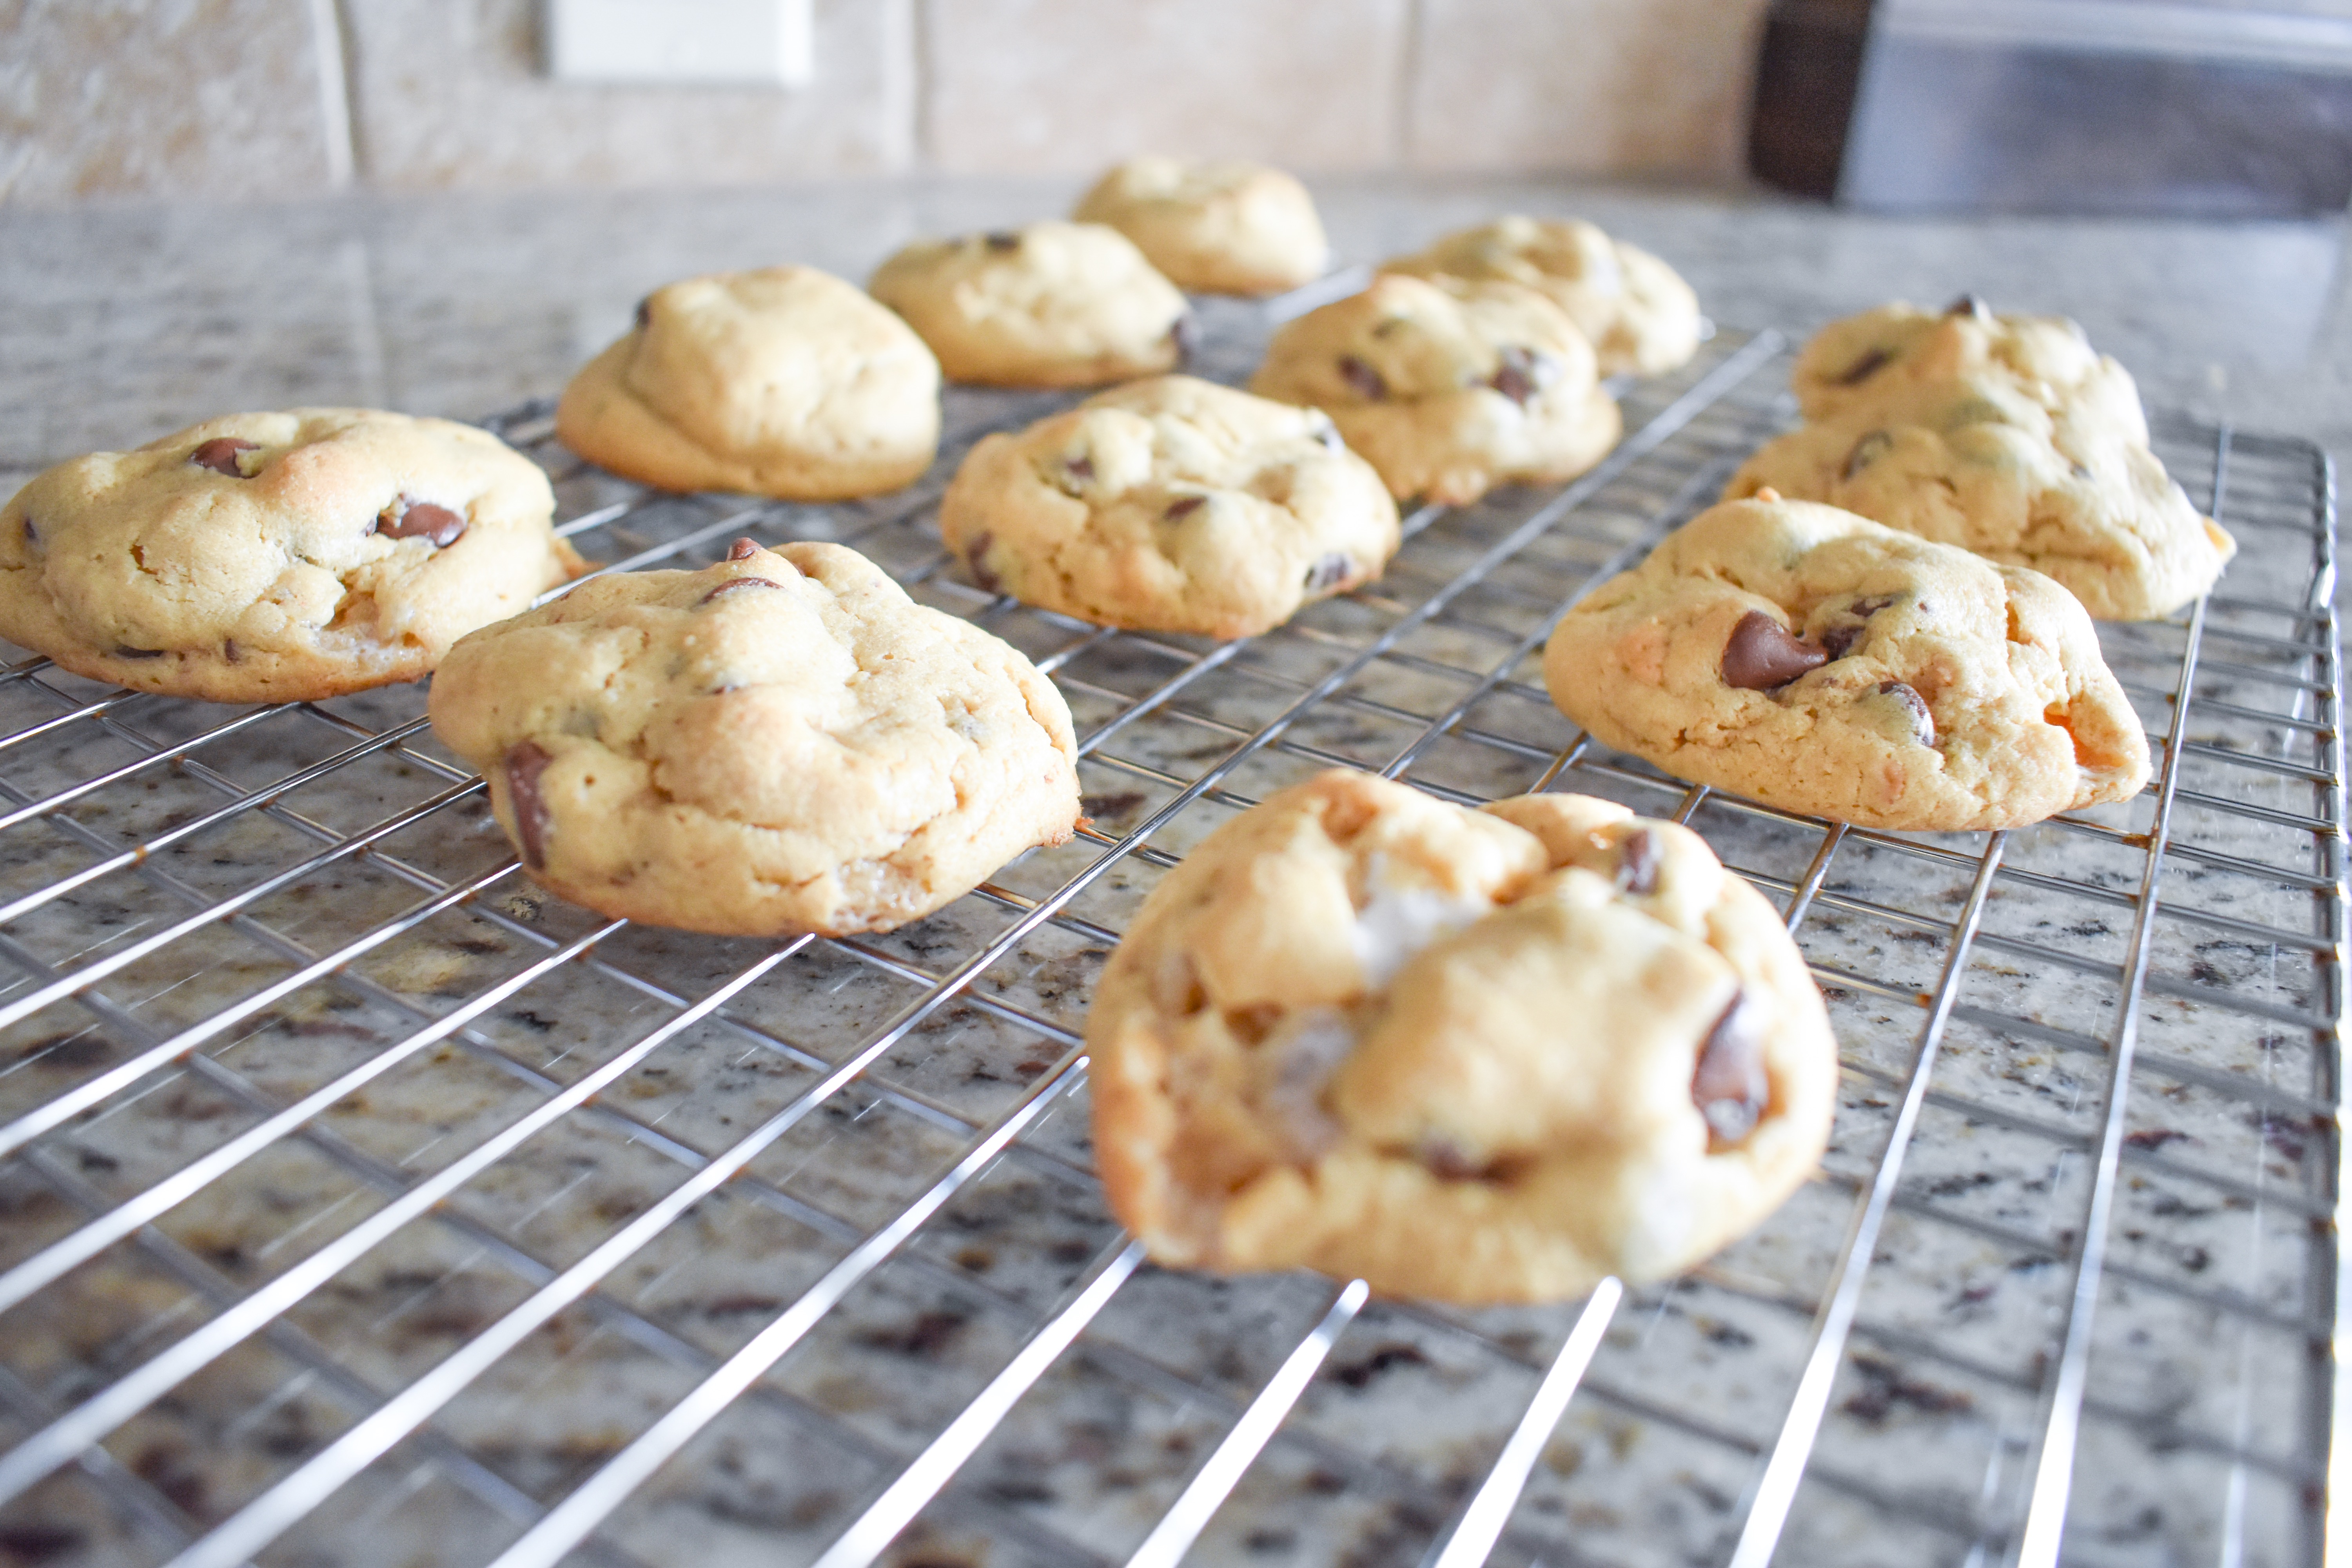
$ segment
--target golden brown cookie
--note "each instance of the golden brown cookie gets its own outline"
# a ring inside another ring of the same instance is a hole
[[[890,929],[949,903],[1030,847],[1066,841],[1079,815],[1071,719],[1058,692],[1020,653],[967,622],[917,604],[867,560],[838,544],[797,542],[772,552],[740,540],[726,561],[703,570],[613,574],[585,583],[555,603],[470,637],[451,651],[432,688],[430,710],[436,735],[487,778],[497,816],[534,878],[565,897],[604,914],[721,934],[841,933]]]
[[[887,260],[869,281],[873,296],[902,315],[930,346],[950,380],[1013,386],[1055,387],[1093,385],[1168,371],[1181,362],[1192,326],[1182,294],[1119,231],[1103,225],[1044,221],[1023,228],[910,244]]]
[[[1543,295],[1513,284],[1475,284],[1383,274],[1361,293],[1310,311],[1276,330],[1249,390],[1265,397],[1320,408],[1337,423],[1349,447],[1372,462],[1394,496],[1466,505],[1498,483],[1560,483],[1589,469],[1613,447],[1623,432],[1620,410],[1599,386],[1591,348],[1571,321]]]
[[[1213,832],[1156,887],[1103,971],[1087,1025],[1097,1157],[1115,1210],[1161,1262],[1229,1271],[1310,1267],[1389,1292],[1475,1303],[1573,1298],[1612,1273],[1642,1281],[1683,1269],[1755,1226],[1812,1172],[1831,1128],[1838,1063],[1823,1005],[1777,911],[1685,829],[1580,795],[1523,795],[1471,812],[1370,775],[1336,770],[1281,792]]]
[[[557,434],[570,448],[608,470],[670,490],[730,490],[801,500],[846,499],[898,489],[920,476],[935,457],[940,427],[940,366],[925,344],[899,318],[851,285],[813,268],[782,267],[692,279],[656,289],[640,304],[635,327],[583,367],[566,389],[557,413]]]
[[[1297,287],[1321,275],[1328,262],[1328,247],[1319,218],[1303,184],[1281,171],[1239,161],[1198,162],[1147,154],[1113,167],[1081,200],[1072,216],[1076,221],[1109,225],[1131,239],[1154,267],[1181,289],[1259,296]]]
[[[1781,500],[1768,491],[1757,499],[1718,504],[1667,536],[1641,565],[1598,586],[1560,621],[1545,650],[1545,680],[1559,707],[1604,744],[1647,759],[1674,775],[1811,815],[1885,829],[1958,830],[2022,826],[2064,810],[2131,798],[2148,778],[2147,741],[2079,602],[2048,577],[1895,531],[1825,505]]]
[[[90,453],[47,469],[0,510],[0,635],[79,674],[142,690],[236,702],[314,700],[425,676],[460,636],[527,608],[533,597],[583,570],[579,557],[551,528],[554,498],[541,468],[487,432],[454,422],[362,409],[314,408],[216,417],[131,451]]]
[[[1349,590],[1376,576],[1402,542],[1397,510],[1376,471],[1345,447],[1327,416],[1189,377],[1171,375],[1127,384],[1014,434],[989,435],[968,456],[940,506],[941,535],[983,588],[1105,625],[1229,638],[1257,634],[1287,620],[1304,604]]]

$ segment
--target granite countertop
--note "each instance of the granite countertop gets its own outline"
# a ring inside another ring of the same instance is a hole
[[[1076,195],[1078,183],[881,180],[792,189],[355,197],[281,205],[113,204],[10,215],[0,241],[0,481],[88,448],[136,444],[217,412],[301,403],[363,404],[476,417],[559,389],[573,368],[622,328],[634,301],[651,287],[692,272],[799,259],[859,279],[908,237],[1060,214]],[[2000,307],[2070,313],[2138,376],[2147,403],[2352,450],[2352,331],[2339,222],[2214,224],[2038,218],[1897,220],[1843,213],[1761,193],[1395,177],[1318,183],[1316,190],[1341,258],[1369,261],[1505,210],[1585,215],[1664,255],[1690,279],[1718,321],[1802,332],[1834,316],[1900,296],[1933,302],[1970,290]]]

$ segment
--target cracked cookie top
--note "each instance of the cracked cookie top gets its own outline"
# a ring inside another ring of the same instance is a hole
[[[908,323],[852,285],[810,267],[781,267],[691,279],[657,289],[639,304],[635,326],[577,373],[557,408],[557,432],[571,449],[614,472],[673,490],[722,489],[803,500],[842,499],[895,490],[919,477],[936,455],[940,425],[940,365]]]
[[[949,380],[1004,385],[1045,387],[1093,385],[1170,370],[1179,364],[1189,343],[1192,321],[1186,300],[1125,235],[1102,224],[1046,221],[1014,229],[913,242],[888,258],[868,281],[872,296],[902,315],[934,351]]]
[[[39,474],[0,510],[0,635],[79,674],[146,690],[232,701],[311,700],[427,675],[458,637],[526,608],[534,596],[581,571],[579,556],[551,531],[553,497],[542,470],[486,431],[450,421],[360,409],[314,408],[216,417],[129,452],[89,453]]]
[[[1444,236],[1422,251],[1383,262],[1381,271],[1428,278],[1451,277],[1469,281],[1507,281],[1536,289],[1560,306],[1591,342],[1602,374],[1664,373],[1691,360],[1700,341],[1701,321],[1696,293],[1672,268],[1651,253],[1612,237],[1587,220],[1546,220],[1514,215]]]
[[[1162,1261],[1229,1271],[1308,1266],[1390,1292],[1477,1303],[1570,1298],[1612,1273],[1650,1279],[1686,1267],[1755,1226],[1812,1170],[1832,1114],[1836,1056],[1823,1005],[1777,912],[1687,830],[1582,795],[1525,795],[1469,811],[1368,774],[1335,770],[1283,791],[1215,830],[1154,889],[1103,972],[1087,1024],[1097,1160],[1117,1212]]]
[[[1277,329],[1249,389],[1265,397],[1320,408],[1337,422],[1349,447],[1370,461],[1399,500],[1413,496],[1455,504],[1472,502],[1497,483],[1560,481],[1589,469],[1616,443],[1623,428],[1616,405],[1599,386],[1591,346],[1568,316],[1542,294],[1517,285],[1381,275],[1360,293],[1308,312]]]
[[[1147,154],[1113,167],[1081,200],[1072,215],[1076,221],[1106,224],[1124,233],[1168,279],[1185,290],[1259,295],[1297,287],[1319,276],[1328,262],[1328,244],[1311,199],[1297,179],[1276,169],[1237,161],[1192,161]]]
[[[2131,798],[2147,782],[2149,752],[2142,726],[2104,660],[2091,620],[2072,595],[2044,575],[1895,531],[1828,506],[1782,500],[1768,489],[1755,499],[1717,504],[1664,539],[1642,564],[1599,585],[1563,617],[1547,646],[1543,669],[1555,703],[1604,744],[1646,758],[1672,774],[1803,813],[1877,827],[1948,831],[2021,826],[2066,810]]]
[[[1808,344],[1791,377],[1811,422],[1769,443],[1744,464],[1724,491],[1732,500],[1769,488],[1789,498],[1824,501],[1902,530],[2042,572],[2074,592],[2095,618],[2132,620],[2166,616],[2210,588],[2236,550],[2234,539],[2194,506],[2152,451],[2136,387],[2120,364],[2094,352],[2075,323],[2045,317],[1996,316],[1970,296],[1936,315],[1897,304],[1832,324]]]
[[[1401,542],[1397,509],[1372,467],[1347,449],[1328,416],[1188,377],[1169,375],[1118,387],[1016,434],[991,434],[966,458],[940,507],[942,538],[982,588],[1103,624],[1230,638],[1262,632],[1288,619],[1303,604],[1349,590],[1378,575]]]
[[[469,637],[452,650],[432,687],[434,731],[488,781],[494,811],[534,877],[565,897],[605,914],[721,934],[842,933],[890,928],[944,906],[1030,847],[1066,840],[1079,816],[1074,737],[1063,699],[1019,652],[965,621],[918,604],[866,558],[838,544],[796,542],[771,552],[745,539],[712,567],[609,575],[583,584],[552,604]]]

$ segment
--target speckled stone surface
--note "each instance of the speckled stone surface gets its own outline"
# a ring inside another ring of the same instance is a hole
[[[586,913],[530,889],[475,790],[422,736],[30,909],[1,929],[0,1009],[36,994],[37,966],[111,965],[94,1012],[63,999],[0,1028],[0,1121],[184,1030],[198,1053],[54,1129],[0,1168],[0,1269],[336,1077],[488,998],[316,1121],[0,1318],[0,1451],[351,1229],[761,957],[764,945],[630,927],[541,973]],[[1022,1137],[604,1527],[596,1560],[713,1566],[809,1561],[963,1404],[1118,1239],[1091,1180],[1082,1088],[1051,1076],[1073,1047],[1106,947],[1160,874],[1131,855],[367,1471],[260,1560],[323,1567],[484,1563],[953,1164],[975,1128],[1066,1086]],[[2247,531],[2208,632],[2164,879],[2068,1561],[2089,1568],[2305,1568],[2330,1254],[2313,1221],[2333,1190],[2328,1005],[2310,820],[2327,759],[2288,634],[2312,570],[2313,476],[2294,454],[2249,447],[2228,521]],[[0,224],[0,456],[19,466],[151,437],[208,413],[302,401],[367,401],[462,416],[553,394],[647,287],[693,270],[804,259],[856,278],[909,235],[1057,211],[1068,186],[876,185],[794,193],[93,209]],[[1982,1568],[2022,1504],[2128,948],[2148,798],[2010,836],[1780,1560],[1811,1568]],[[971,616],[1048,665],[1087,736],[1087,809],[1120,836],[1278,721],[1282,744],[1238,759],[1223,779],[1242,799],[1339,760],[1377,768],[1474,695],[1414,759],[1416,781],[1482,796],[1523,790],[1574,731],[1543,697],[1533,655],[1549,616],[1697,503],[1773,424],[1781,367],[1767,360],[1673,439],[1603,475],[1578,509],[1511,489],[1433,519],[1378,585],[1317,606],[1139,710],[1203,647],[1086,628],[990,597],[943,563],[927,508],[978,430],[1066,399],[952,391],[943,461],[908,494],[829,510],[681,497],[583,530],[599,560],[661,548],[699,563],[749,530],[852,540],[929,603]],[[1022,899],[1048,897],[1100,847],[1082,840],[1018,860],[997,879],[1008,899],[961,901],[888,936],[790,955],[0,1516],[45,1568],[149,1568],[310,1459],[369,1407],[456,1349],[860,1049],[922,986],[1005,932]],[[1873,1171],[1984,841],[1854,837],[1828,860],[1800,945],[1828,983],[1845,1077],[1824,1175],[1752,1237],[1619,1310],[1495,1562],[1625,1565],[1721,1563],[1801,1363],[1813,1307]],[[1698,363],[1626,398],[1635,431],[1742,351],[1743,326],[1801,331],[1890,293],[2072,310],[2140,374],[2150,398],[2346,443],[2342,291],[2333,227],[1893,225],[1748,198],[1536,186],[1326,186],[1320,191],[1341,255],[1370,259],[1508,206],[1585,212],[1682,267],[1725,329]],[[1122,1561],[1332,1299],[1307,1275],[1222,1280],[1146,1268],[1063,1356],[886,1560],[901,1568]],[[1376,1300],[1349,1326],[1193,1560],[1411,1568],[1494,1457],[1575,1317],[1574,1306],[1472,1313]],[[0,899],[20,899],[422,711],[419,689],[269,715],[0,835]],[[205,732],[224,715],[194,704],[138,701],[0,752],[13,807]],[[1824,845],[1820,826],[1710,798],[1690,818],[1728,861],[1784,899]],[[2178,623],[2103,628],[2103,645],[2150,727],[2162,727],[2186,630]],[[149,952],[192,906],[248,891],[342,837],[411,811],[370,858],[330,858]],[[1683,787],[1604,754],[1561,778],[1655,815],[1686,804]],[[1264,328],[1213,305],[1202,370],[1238,379]],[[549,447],[567,519],[632,493]],[[2168,425],[2164,453],[2193,496],[2207,493],[2211,447]],[[1234,807],[1201,799],[1150,841],[1181,855]],[[0,734],[58,712],[43,689],[0,682]],[[389,932],[332,975],[263,994],[311,956]],[[1433,595],[1490,555],[1508,569],[1423,616]],[[1327,701],[1298,699],[1395,632]],[[451,909],[423,909],[432,889],[479,885]]]

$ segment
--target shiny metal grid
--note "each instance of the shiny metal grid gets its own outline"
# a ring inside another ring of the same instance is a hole
[[[23,658],[0,680],[0,1554],[21,1563],[2306,1563],[2320,1560],[2335,1363],[2344,812],[2330,470],[2305,445],[2176,425],[2158,433],[2166,459],[2242,542],[2221,593],[2170,623],[2101,628],[2163,764],[2140,801],[2004,835],[1896,836],[1823,825],[1676,783],[1580,737],[1545,700],[1533,658],[1560,609],[1707,500],[1736,459],[1788,418],[1779,337],[1720,333],[1685,373],[1628,393],[1628,441],[1575,485],[1412,514],[1408,546],[1380,584],[1242,644],[1111,633],[981,594],[939,552],[929,514],[957,447],[1065,399],[951,391],[950,458],[909,494],[835,508],[650,495],[568,459],[539,405],[492,422],[555,474],[568,534],[616,567],[706,563],[737,536],[840,539],[1031,653],[1072,700],[1093,825],[917,926],[875,939],[723,942],[593,920],[523,881],[471,775],[433,745],[417,689],[247,711],[109,692]],[[1759,1232],[1684,1279],[1551,1309],[1460,1312],[1300,1275],[1223,1281],[1152,1268],[1106,1213],[1087,1164],[1080,1032],[1089,978],[1150,884],[1207,829],[1281,784],[1335,763],[1382,770],[1451,800],[1575,787],[1686,822],[1777,899],[1831,998],[1844,1055],[1843,1107],[1823,1173]],[[1264,329],[1255,310],[1213,310],[1203,368],[1237,378]]]

